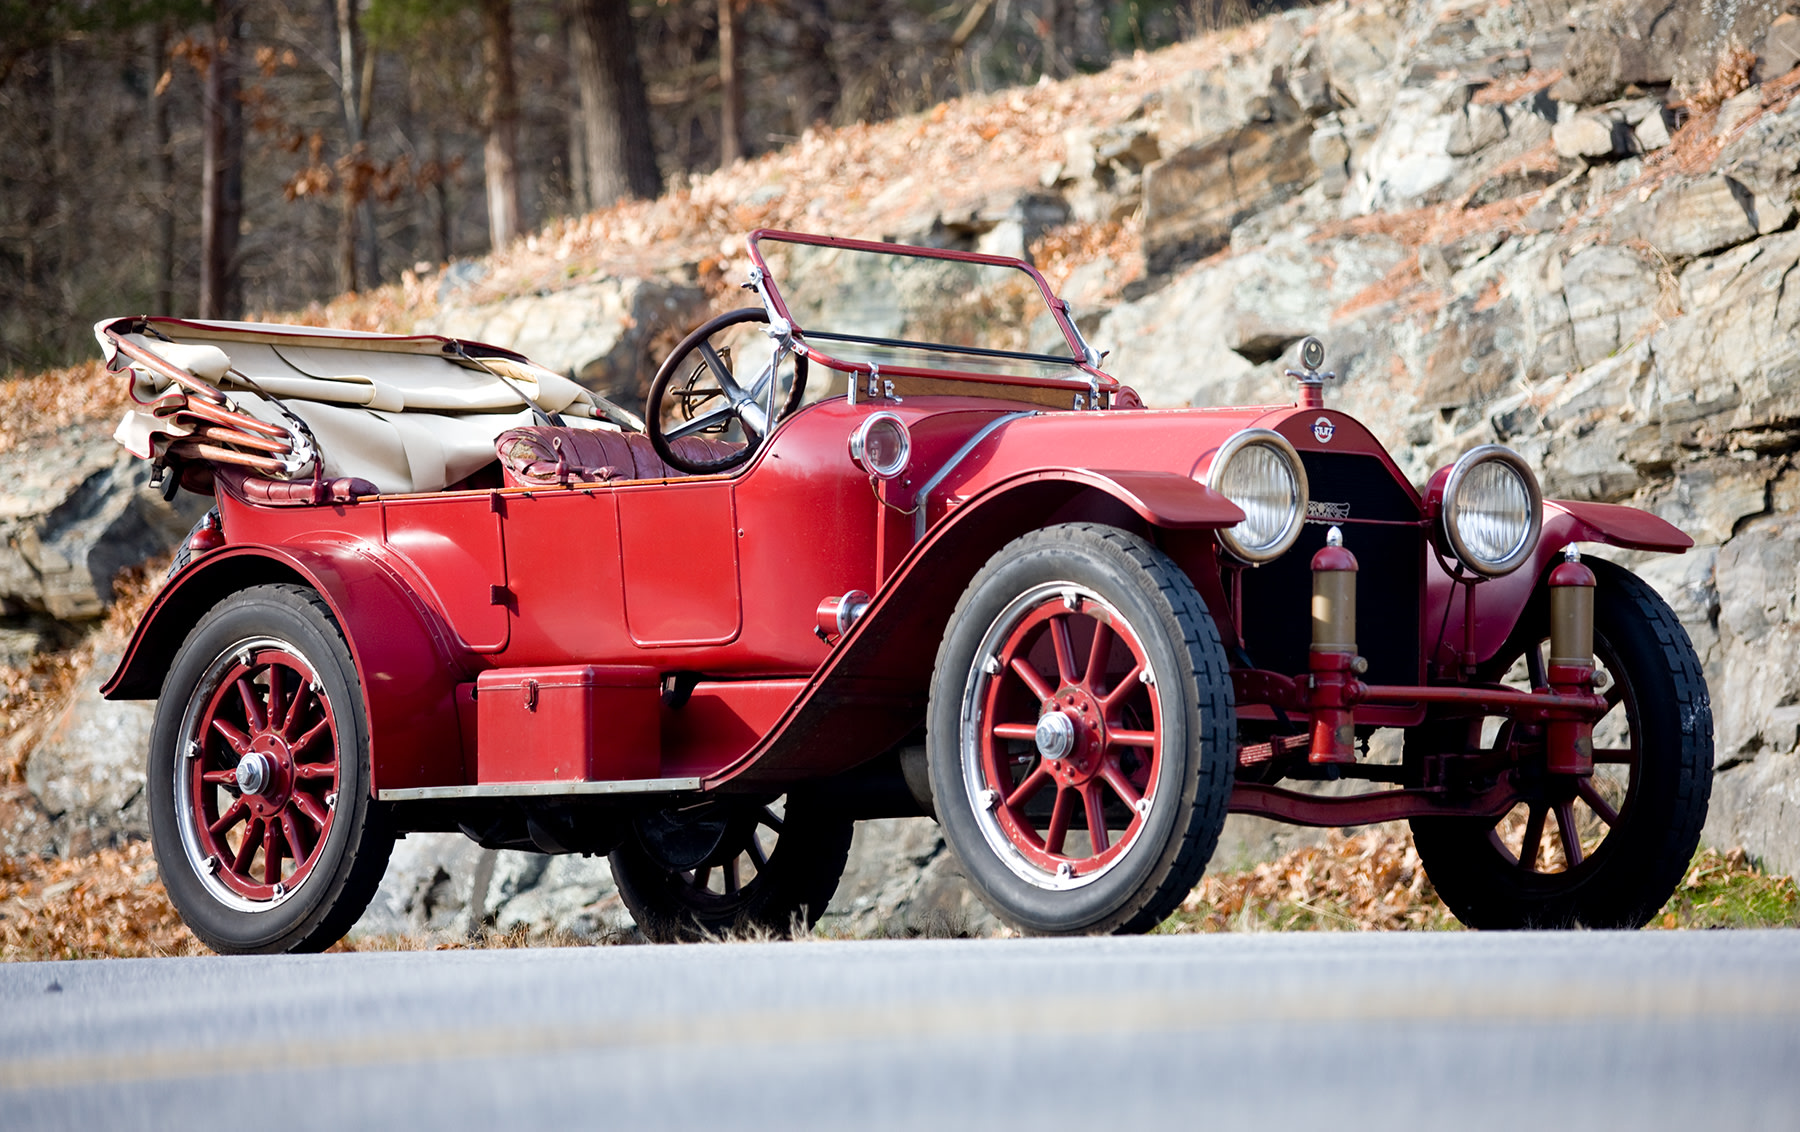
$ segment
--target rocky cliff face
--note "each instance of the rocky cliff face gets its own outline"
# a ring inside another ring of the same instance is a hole
[[[947,199],[912,175],[932,160],[882,164],[869,148],[907,155],[971,118],[937,114],[835,138],[809,136],[794,152],[722,181],[588,228],[632,236],[676,232],[653,267],[577,279],[580,242],[566,230],[532,284],[518,257],[441,276],[427,325],[519,348],[610,392],[632,393],[664,339],[701,313],[743,229],[765,223],[1037,254],[1120,376],[1155,406],[1287,401],[1284,361],[1297,338],[1319,334],[1339,375],[1327,398],[1370,423],[1417,482],[1470,445],[1497,440],[1538,466],[1548,495],[1632,503],[1669,518],[1700,544],[1684,557],[1608,553],[1643,573],[1680,612],[1706,663],[1719,732],[1711,843],[1746,846],[1781,871],[1800,868],[1800,536],[1792,520],[1800,492],[1800,278],[1800,21],[1787,0],[1709,4],[1627,0],[1571,5],[1535,0],[1339,1],[1068,85],[1002,96],[976,108],[995,156],[976,191]],[[96,615],[108,599],[109,571],[167,544],[192,516],[163,509],[93,426],[10,460],[0,587],[9,615],[0,645],[22,654],[49,623]],[[136,831],[130,776],[142,721],[92,698],[92,679],[60,713],[13,744],[27,784],[0,826],[38,831],[19,845],[55,848]],[[620,915],[601,868],[493,858],[423,840],[397,864],[376,915],[385,925],[427,927],[473,915],[602,930]],[[894,825],[865,830],[835,911],[859,928],[987,930],[929,827]],[[1245,822],[1233,853],[1254,852],[1264,831]],[[864,180],[841,185],[852,157]]]

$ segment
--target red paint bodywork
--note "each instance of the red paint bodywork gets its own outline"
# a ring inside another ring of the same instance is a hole
[[[531,781],[698,780],[698,790],[766,791],[849,770],[902,741],[922,720],[936,650],[958,596],[986,559],[1015,537],[1053,522],[1092,519],[1131,528],[1155,540],[1193,579],[1231,650],[1244,647],[1243,570],[1225,563],[1213,533],[1244,518],[1238,507],[1203,484],[1214,454],[1243,428],[1273,428],[1303,454],[1360,457],[1390,481],[1400,518],[1344,518],[1347,540],[1382,528],[1414,541],[1422,583],[1403,619],[1419,626],[1416,669],[1360,697],[1358,724],[1406,725],[1423,719],[1425,699],[1494,697],[1478,688],[1421,688],[1455,672],[1471,639],[1476,664],[1496,655],[1517,626],[1558,549],[1572,541],[1678,551],[1691,543],[1662,520],[1622,506],[1548,502],[1537,558],[1511,575],[1477,587],[1473,638],[1464,637],[1462,592],[1429,548],[1436,497],[1421,497],[1371,432],[1343,411],[1297,404],[1238,408],[1045,410],[1011,400],[935,395],[848,400],[840,394],[806,407],[784,422],[737,475],[363,498],[301,506],[258,502],[230,475],[216,478],[225,546],[200,555],[156,598],[104,693],[114,697],[155,697],[174,651],[203,612],[236,588],[273,581],[307,585],[323,595],[351,645],[369,718],[373,791]],[[872,412],[898,415],[912,436],[911,465],[897,478],[877,485],[850,460],[847,437]],[[1235,671],[1241,719],[1274,719],[1284,707],[1304,708],[1303,666],[1287,672]],[[861,620],[829,644],[815,631],[820,601],[858,589],[874,596]],[[1255,788],[1239,808],[1305,822],[1319,817],[1314,803]],[[1115,380],[1088,366],[1070,391],[1120,389]],[[1364,808],[1394,817],[1425,802],[1383,799]],[[815,350],[812,381],[842,381]],[[526,679],[539,679],[541,709],[524,707]],[[1350,805],[1333,810],[1332,825],[1368,819]],[[1058,299],[1050,306],[1072,344],[1078,341]],[[1334,499],[1332,482],[1314,482],[1313,498]],[[1373,623],[1385,610],[1364,603],[1361,616]],[[1364,578],[1385,564],[1363,558]]]

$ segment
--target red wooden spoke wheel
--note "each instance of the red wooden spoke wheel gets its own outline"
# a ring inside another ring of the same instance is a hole
[[[181,811],[185,846],[203,874],[225,890],[220,897],[256,901],[277,900],[306,880],[318,861],[329,834],[339,789],[338,727],[313,666],[288,642],[264,637],[244,644],[238,652],[218,658],[201,683],[203,699],[183,745],[187,805]]]
[[[993,628],[999,641],[977,682],[979,758],[966,763],[970,791],[984,806],[980,820],[985,834],[1028,879],[1053,887],[1082,885],[1109,868],[1130,849],[1151,806],[1161,766],[1158,702],[1145,678],[1151,671],[1142,643],[1125,619],[1096,593],[1072,584],[1041,586],[1021,596]]]
[[[385,812],[371,797],[368,728],[355,664],[328,606],[317,593],[296,584],[256,586],[227,596],[201,619],[177,652],[164,683],[151,736],[147,789],[152,837],[163,882],[182,919],[205,944],[222,953],[265,953],[321,950],[343,936],[366,908],[385,870],[393,840]]]
[[[936,814],[968,877],[991,909],[1024,932],[1050,934],[1146,931],[1168,915],[1198,880],[1223,825],[1234,771],[1236,722],[1228,664],[1211,617],[1186,575],[1158,549],[1136,534],[1099,524],[1070,523],[1028,533],[998,551],[967,586],[938,653],[927,727],[928,764]]]

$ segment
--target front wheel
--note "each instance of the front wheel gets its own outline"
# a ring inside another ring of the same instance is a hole
[[[1706,815],[1713,773],[1712,713],[1699,659],[1678,618],[1656,592],[1629,571],[1602,560],[1587,559],[1596,576],[1594,643],[1597,670],[1611,680],[1604,692],[1609,710],[1595,726],[1592,776],[1546,775],[1542,740],[1502,722],[1491,744],[1509,747],[1523,799],[1510,813],[1495,819],[1420,818],[1411,823],[1420,860],[1443,901],[1462,922],[1476,928],[1637,928],[1645,924],[1672,895],[1693,856]],[[1428,728],[1408,739],[1409,754],[1457,740],[1442,728]],[[1541,659],[1545,630],[1540,616],[1520,637]],[[1466,728],[1460,741],[1466,749],[1481,739]]]
[[[1137,535],[1095,524],[1066,524],[1025,535],[1000,550],[967,586],[939,650],[929,710],[928,762],[939,819],[970,881],[995,913],[1024,932],[1044,935],[1146,931],[1170,914],[1198,880],[1218,840],[1232,786],[1236,725],[1228,665],[1215,625],[1190,581],[1170,559]]]
[[[147,784],[154,849],[168,895],[190,930],[215,952],[231,954],[321,951],[343,936],[365,910],[386,868],[393,839],[370,795],[369,738],[357,673],[342,634],[318,595],[296,585],[267,585],[232,594],[200,620],[182,645],[166,678],[153,724]]]

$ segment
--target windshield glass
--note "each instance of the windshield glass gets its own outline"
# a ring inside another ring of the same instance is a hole
[[[822,362],[844,368],[874,364],[885,372],[903,369],[961,374],[977,377],[1007,376],[1088,381],[1035,276],[1016,262],[979,262],[941,257],[905,246],[824,246],[763,234],[752,244],[796,330]]]

